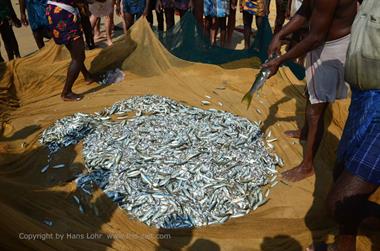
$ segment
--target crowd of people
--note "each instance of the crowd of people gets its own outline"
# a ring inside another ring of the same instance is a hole
[[[250,48],[251,42],[253,17],[255,16],[257,29],[260,28],[263,18],[269,15],[270,0],[146,0],[57,0],[53,1],[43,0],[19,0],[20,14],[20,20],[16,14],[10,0],[0,0],[0,31],[9,60],[20,57],[17,40],[12,27],[30,26],[37,46],[40,50],[45,45],[44,40],[52,38],[56,39],[60,36],[60,45],[63,41],[59,33],[69,30],[74,34],[77,30],[84,34],[84,39],[89,50],[96,47],[95,42],[101,37],[100,28],[100,20],[104,17],[104,22],[107,45],[112,45],[112,35],[114,30],[121,29],[114,24],[114,14],[122,17],[123,29],[125,33],[139,17],[146,16],[149,23],[153,26],[153,13],[155,13],[158,31],[168,30],[174,26],[176,13],[182,18],[188,11],[192,11],[205,35],[209,37],[212,45],[216,45],[217,35],[220,30],[219,42],[221,47],[230,46],[236,22],[236,10],[239,9],[243,16],[245,48]],[[278,33],[285,21],[285,17],[289,17],[292,12],[294,16],[294,3],[301,0],[276,0],[276,18],[274,33]],[[64,18],[61,23],[57,26],[58,18]],[[72,15],[77,20],[68,20]],[[52,5],[57,6],[51,13]],[[0,61],[4,60],[0,54]],[[63,13],[58,13],[59,9]]]
[[[250,46],[251,29],[253,17],[256,14],[256,24],[259,30],[263,19],[269,12],[270,0],[240,0],[239,4],[236,0],[108,0],[19,0],[21,20],[17,17],[10,0],[0,0],[0,31],[9,60],[20,57],[19,47],[12,27],[30,26],[36,43],[39,50],[45,46],[45,39],[53,39],[56,44],[65,46],[70,51],[71,61],[62,95],[62,99],[66,101],[76,101],[81,100],[82,96],[72,92],[72,87],[80,72],[88,82],[97,81],[96,76],[91,76],[84,65],[85,55],[85,44],[90,50],[96,47],[95,42],[100,36],[100,19],[104,18],[107,46],[112,45],[112,31],[117,28],[114,23],[114,13],[122,17],[125,34],[136,20],[142,16],[146,17],[149,23],[153,26],[153,12],[155,12],[157,21],[157,31],[164,31],[164,19],[167,31],[174,26],[176,12],[182,18],[187,11],[192,11],[205,35],[210,38],[211,45],[216,45],[218,31],[220,30],[220,46],[224,47],[231,42],[232,36],[236,21],[236,9],[238,3],[243,16],[244,26],[245,49]],[[277,13],[275,33],[281,28],[285,20],[286,6],[289,0],[276,0]],[[4,60],[0,54],[0,62]]]

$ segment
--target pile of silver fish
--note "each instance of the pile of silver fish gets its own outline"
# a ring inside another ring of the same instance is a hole
[[[53,151],[70,143],[75,144],[83,139],[83,154],[88,173],[80,175],[77,180],[78,186],[90,195],[95,183],[114,201],[130,215],[151,226],[162,228],[181,228],[194,227],[226,222],[230,218],[243,216],[267,202],[270,187],[276,185],[276,165],[282,165],[282,160],[275,154],[268,151],[267,143],[257,123],[253,123],[246,119],[226,112],[213,109],[205,110],[184,105],[165,97],[150,95],[133,97],[119,102],[99,113],[93,115],[77,114],[57,122],[43,133],[40,142],[47,145],[53,144]],[[74,134],[75,128],[80,129]]]

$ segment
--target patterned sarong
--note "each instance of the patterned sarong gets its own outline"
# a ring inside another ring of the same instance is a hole
[[[76,40],[82,36],[82,29],[80,21],[80,16],[74,14],[59,7],[54,5],[48,4],[46,10],[46,14],[48,18],[49,27],[54,40],[56,44],[69,44],[72,40]],[[57,2],[72,6],[74,6],[74,0],[54,0]]]
[[[376,185],[380,185],[380,90],[362,91],[352,88],[351,104],[349,110],[349,114],[339,146],[338,151],[337,161],[345,166],[346,170],[352,174],[359,177],[368,182]]]

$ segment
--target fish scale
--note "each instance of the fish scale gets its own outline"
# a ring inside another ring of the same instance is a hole
[[[225,222],[230,218],[243,216],[263,203],[265,198],[256,195],[262,193],[262,187],[269,183],[274,175],[276,162],[265,147],[263,135],[256,123],[230,113],[213,109],[207,110],[187,106],[165,97],[150,95],[146,96],[137,96],[120,101],[100,112],[93,114],[78,113],[61,119],[43,132],[40,139],[41,143],[47,145],[52,152],[56,152],[61,148],[83,141],[83,154],[88,174],[83,174],[76,180],[78,186],[91,192],[93,183],[101,187],[112,200],[134,217],[149,225],[161,228],[179,228],[194,227]],[[136,117],[123,120],[107,120],[115,113],[121,114],[134,111]]]

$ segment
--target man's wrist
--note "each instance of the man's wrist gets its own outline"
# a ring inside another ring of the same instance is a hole
[[[279,63],[279,65],[281,65],[286,61],[288,60],[288,53],[286,53],[284,54],[277,58],[277,59]]]

